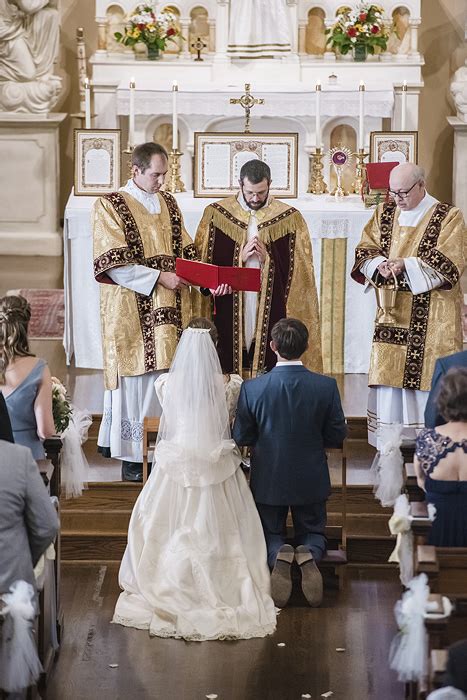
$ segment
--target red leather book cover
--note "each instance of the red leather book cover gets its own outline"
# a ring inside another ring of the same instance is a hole
[[[228,284],[234,291],[260,291],[261,284],[260,271],[258,268],[244,268],[224,266],[217,266],[211,264],[177,258],[176,261],[176,274],[190,283],[194,285],[212,289],[216,288],[221,284]]]
[[[365,165],[367,174],[367,180],[370,190],[387,190],[389,187],[389,176],[392,169],[398,165],[398,162],[381,162],[377,163],[368,163]]]

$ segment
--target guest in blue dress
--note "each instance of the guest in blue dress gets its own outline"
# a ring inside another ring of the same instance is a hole
[[[442,381],[437,403],[439,412],[444,418],[445,424],[423,430],[417,438],[414,464],[419,485],[426,493],[426,500],[436,506],[436,517],[431,530],[428,542],[433,545],[467,547],[467,368],[455,368],[448,371]]]
[[[52,385],[50,372],[45,360],[36,358],[29,350],[28,335],[28,325],[31,313],[27,300],[19,296],[7,296],[0,299],[0,389],[5,399],[11,423],[15,443],[29,447],[35,459],[41,459],[45,457],[42,440],[55,434],[52,407]]]

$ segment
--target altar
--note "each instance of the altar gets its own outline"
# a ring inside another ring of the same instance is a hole
[[[360,199],[349,195],[340,205],[330,196],[317,196],[304,194],[290,202],[303,214],[309,229],[312,243],[316,281],[320,306],[324,368],[326,373],[367,373],[376,307],[373,293],[364,293],[363,287],[350,279],[355,247],[360,239],[362,229],[371,216],[372,210],[365,209]],[[75,367],[102,369],[102,358],[99,311],[99,286],[93,278],[91,212],[95,197],[77,197],[71,192],[65,211],[64,238],[65,350],[68,365],[74,357]],[[205,207],[214,200],[194,198],[192,191],[175,195],[183,215],[187,231],[193,238]]]

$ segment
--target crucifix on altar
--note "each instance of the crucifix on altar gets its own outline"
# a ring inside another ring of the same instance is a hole
[[[205,60],[201,57],[201,53],[203,49],[207,47],[207,44],[203,42],[201,38],[197,36],[197,40],[191,44],[191,47],[195,49],[197,53],[197,57],[193,60],[196,61],[203,61]]]
[[[230,104],[239,104],[245,111],[245,122],[244,133],[250,133],[250,114],[252,107],[258,104],[264,104],[264,99],[260,98],[255,98],[251,95],[250,90],[250,84],[246,82],[245,87],[245,94],[240,98],[230,98]]]

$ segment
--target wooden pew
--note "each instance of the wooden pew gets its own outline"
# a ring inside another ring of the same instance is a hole
[[[43,444],[47,459],[51,461],[54,467],[54,472],[50,484],[50,495],[60,498],[61,488],[60,456],[62,445],[62,440],[57,436],[45,439]]]
[[[149,477],[148,458],[149,451],[154,451],[160,424],[160,417],[145,417],[143,425],[143,486]]]
[[[416,549],[416,562],[415,575],[425,572],[429,580],[430,590],[447,596],[451,599],[467,600],[467,547],[436,547],[429,545],[418,545]]]
[[[420,502],[425,500],[425,493],[418,484],[413,462],[404,463],[404,476],[405,490],[409,499],[409,501],[413,502],[418,501]]]

